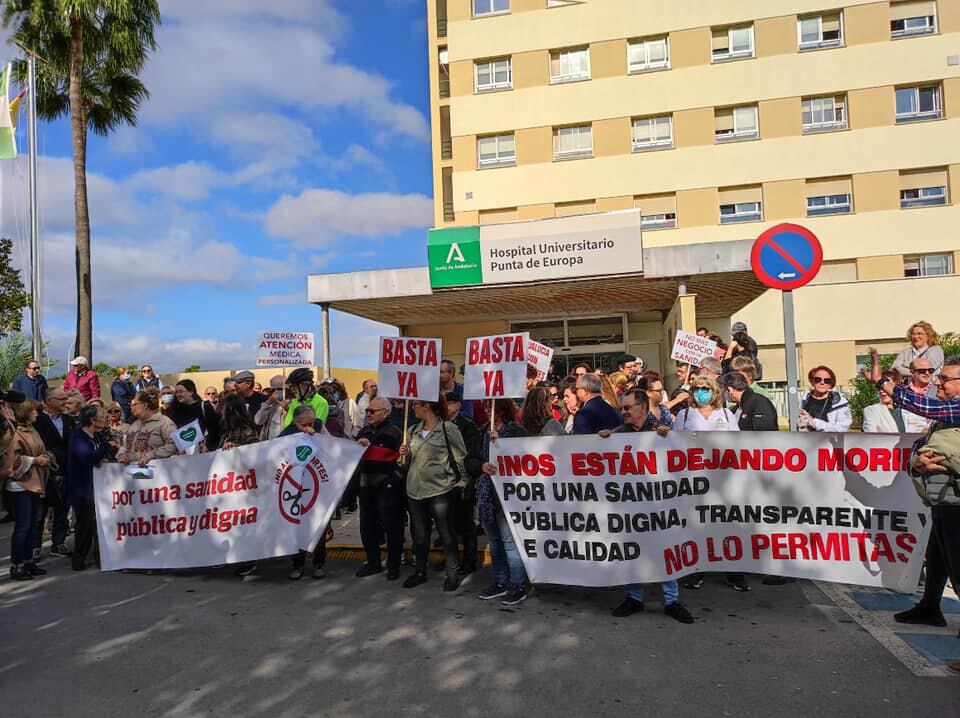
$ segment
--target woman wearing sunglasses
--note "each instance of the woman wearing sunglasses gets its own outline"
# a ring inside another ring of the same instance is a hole
[[[834,390],[837,382],[835,372],[827,366],[821,365],[811,369],[808,373],[808,379],[811,387],[801,398],[798,422],[798,428],[802,431],[845,432],[850,430],[852,423],[852,413],[848,402],[839,392]]]

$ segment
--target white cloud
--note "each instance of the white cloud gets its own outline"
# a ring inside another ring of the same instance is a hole
[[[265,219],[267,231],[273,237],[293,240],[301,246],[315,247],[330,243],[339,237],[372,237],[394,235],[410,229],[425,228],[432,224],[433,204],[431,199],[421,194],[370,193],[354,195],[327,189],[309,189],[296,196],[284,195],[267,211]]]
[[[347,20],[326,0],[243,0],[239,2],[204,2],[173,0],[163,4],[166,21],[157,34],[161,49],[142,73],[152,96],[141,112],[145,121],[166,124],[189,123],[200,130],[224,117],[251,112],[270,112],[274,107],[295,108],[317,122],[341,110],[355,112],[382,131],[424,142],[429,139],[428,123],[421,112],[409,104],[394,99],[392,83],[383,77],[337,59],[336,44],[344,37]],[[264,143],[284,138],[264,132]]]
[[[204,162],[189,161],[178,165],[141,170],[125,180],[124,184],[133,191],[148,192],[182,201],[193,201],[206,199],[215,187],[229,184],[233,181],[229,175]]]

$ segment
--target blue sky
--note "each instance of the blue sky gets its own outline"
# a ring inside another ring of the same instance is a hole
[[[314,331],[319,341],[320,310],[305,301],[306,274],[424,264],[426,228],[432,223],[431,177],[425,7],[420,0],[162,0],[157,52],[142,75],[152,97],[141,109],[139,125],[103,139],[90,136],[88,165],[93,255],[95,362],[150,362],[160,370],[178,370],[195,363],[209,369],[253,366],[257,332],[264,330]],[[62,368],[74,336],[73,189],[69,124],[65,120],[40,126],[40,178],[43,254],[44,332]],[[334,312],[331,344],[334,366],[375,366],[375,337],[392,329]],[[2,166],[2,233],[16,240],[19,264],[27,266],[26,156]],[[21,152],[27,148],[23,121],[20,130]]]

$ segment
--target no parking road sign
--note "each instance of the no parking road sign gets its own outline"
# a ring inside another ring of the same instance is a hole
[[[765,285],[771,288],[783,290],[791,290],[804,286],[814,279],[822,265],[823,253],[822,247],[816,236],[808,229],[799,225],[784,223],[771,228],[762,233],[753,244],[751,255],[751,266],[758,279]]]

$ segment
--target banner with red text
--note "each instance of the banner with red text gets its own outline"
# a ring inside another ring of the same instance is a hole
[[[494,484],[531,581],[572,585],[603,586],[670,580],[696,572],[748,572],[882,587],[906,593],[916,591],[929,531],[929,517],[903,468],[908,465],[913,435],[758,432],[670,432],[665,438],[651,432],[614,434],[605,439],[598,436],[500,439],[491,446],[491,461],[500,469]]]
[[[536,381],[541,382],[546,380],[549,374],[554,352],[553,348],[539,342],[532,340],[528,340],[528,364],[534,367]]]
[[[503,398],[517,398],[526,396],[526,384],[528,357],[527,353],[529,333],[518,333],[467,338],[465,350],[464,386],[464,398],[476,400]]]
[[[209,453],[158,460],[149,464],[153,478],[135,478],[122,464],[107,464],[95,471],[94,486],[102,570],[199,567],[282,556],[312,549],[329,521],[364,450],[354,442],[325,435],[296,435]]]
[[[378,396],[395,399],[405,399],[435,402],[439,399],[441,349],[442,344],[440,339],[407,337],[380,337],[378,384]]]

